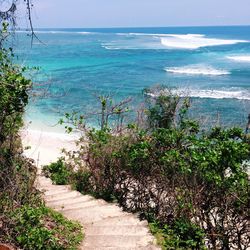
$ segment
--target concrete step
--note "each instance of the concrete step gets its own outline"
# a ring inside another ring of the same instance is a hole
[[[105,214],[110,213],[110,215],[113,215],[113,213],[117,213],[122,214],[123,212],[121,208],[119,206],[106,204],[105,201],[104,203],[97,206],[88,206],[87,209],[84,205],[84,203],[82,204],[77,205],[75,208],[70,206],[65,206],[64,212],[74,212],[86,210],[89,212],[93,212],[93,213],[97,212],[101,214]]]
[[[106,202],[103,200],[94,200],[93,198],[93,200],[82,202],[82,201],[75,203],[67,204],[66,206],[64,203],[64,208],[62,209],[60,205],[58,206],[54,206],[54,209],[60,212],[64,210],[81,209],[86,209],[92,207],[101,207],[106,205]]]
[[[80,195],[82,196],[78,196],[73,199],[70,197],[66,198],[62,200],[58,199],[60,200],[54,200],[46,201],[46,204],[51,207],[55,208],[57,207],[66,206],[70,205],[77,204],[80,202],[88,202],[94,200],[94,198],[90,196],[86,195]]]
[[[65,211],[72,210],[87,209],[98,210],[103,211],[109,209],[113,210],[115,209],[120,211],[122,209],[117,206],[113,206],[108,204],[103,200],[98,201],[96,200],[90,200],[92,201],[85,202],[81,202],[73,204],[68,205],[65,210]]]
[[[100,226],[92,226],[94,225],[87,227],[86,226],[85,231],[86,235],[96,235],[94,236],[101,235],[122,235],[133,236],[146,235],[149,233],[149,229],[147,227],[140,225],[122,225],[116,226],[118,225]]]
[[[82,223],[85,224],[93,223],[99,221],[104,220],[102,219],[110,218],[123,215],[122,212],[116,209],[110,210],[112,209],[106,210],[103,211],[103,206],[102,209],[92,209],[92,207],[91,207],[87,209],[74,209],[72,210],[62,211],[62,215],[63,214],[67,217],[73,220],[77,220]]]
[[[85,241],[83,247],[99,247],[99,249],[102,247],[106,247],[133,248],[146,247],[151,244],[154,239],[151,235],[140,236],[136,236],[116,235],[90,236],[86,235]]]
[[[58,201],[70,198],[71,198],[73,202],[74,198],[81,196],[81,193],[80,193],[76,191],[65,191],[65,192],[58,195],[47,195],[45,196],[45,200],[46,202],[53,201]]]
[[[47,196],[53,195],[57,195],[65,192],[66,191],[71,191],[70,186],[58,186],[60,187],[56,186],[52,186],[50,189],[45,191],[44,194]]]
[[[135,225],[148,226],[148,225],[147,221],[140,221],[139,218],[136,217],[136,215],[123,212],[122,216],[111,217],[109,218],[104,219],[101,221],[97,221],[92,223],[92,226],[108,226],[112,225],[119,226],[133,226]]]
[[[74,206],[71,207],[70,205],[62,206],[58,208],[54,208],[55,211],[62,213],[70,213],[70,212],[74,213],[75,211],[79,213],[82,212],[86,211],[84,210],[89,210],[93,211],[94,208],[96,210],[97,208],[101,209],[104,208],[104,210],[106,205],[101,205],[97,206],[95,205],[85,206],[80,204],[80,205],[74,207]],[[97,212],[100,213],[99,209]]]
[[[42,189],[49,190],[52,185],[53,187],[53,184],[51,183],[42,183],[41,185],[40,181],[37,185],[36,183],[36,186],[38,189]]]
[[[66,187],[70,188],[71,191],[71,187],[70,185],[59,185],[51,184],[49,187],[49,189],[47,191],[49,190],[58,189],[65,187]]]

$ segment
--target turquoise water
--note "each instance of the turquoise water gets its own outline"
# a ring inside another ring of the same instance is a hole
[[[167,28],[137,28],[115,29],[41,29],[36,32],[43,44],[36,41],[30,49],[30,38],[23,32],[19,32],[16,41],[19,60],[26,65],[41,67],[41,71],[33,76],[35,83],[43,83],[43,87],[50,90],[45,98],[36,99],[30,103],[27,113],[27,120],[32,120],[36,123],[40,122],[54,124],[64,112],[73,111],[79,111],[83,113],[87,113],[94,110],[97,106],[96,93],[114,93],[115,97],[120,99],[126,96],[132,96],[137,103],[142,99],[141,93],[143,88],[158,84],[164,84],[171,87],[176,87],[180,94],[187,93],[193,97],[193,110],[198,117],[206,116],[210,119],[214,119],[219,115],[222,122],[228,124],[234,124],[245,126],[247,116],[250,111],[250,26],[236,26],[232,27],[189,27]]]

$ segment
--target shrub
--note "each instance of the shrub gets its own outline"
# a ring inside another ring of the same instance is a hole
[[[162,246],[162,249],[170,250],[170,249],[174,250],[179,249],[206,249],[204,240],[205,234],[203,230],[196,225],[186,220],[180,219],[175,222],[175,224],[170,226],[166,224],[161,225],[160,223],[156,221],[149,223],[150,230],[156,237],[158,244]]]
[[[72,183],[71,181],[72,185],[73,183],[73,188],[84,194],[88,194],[92,193],[94,195],[93,189],[91,187],[91,173],[83,169],[80,169],[73,173]]]
[[[71,172],[67,167],[66,164],[63,160],[61,157],[58,161],[45,166],[43,166],[43,170],[42,170],[45,176],[51,178],[52,182],[55,184],[60,185],[64,185],[68,183],[71,175],[72,170]]]
[[[146,89],[143,92],[145,98],[146,110],[146,114],[148,126],[150,129],[161,128],[170,128],[178,124],[178,119],[183,117],[183,116],[187,111],[190,104],[189,98],[182,98],[176,93],[172,90],[160,85],[156,85],[156,86]]]
[[[8,196],[10,200],[13,200],[17,202],[23,202],[23,199],[28,198],[30,193],[32,193],[33,185],[35,178],[35,169],[30,160],[25,159],[22,155],[22,147],[20,138],[18,133],[23,124],[23,114],[28,103],[28,94],[32,85],[31,81],[24,76],[25,68],[22,68],[12,62],[14,57],[12,49],[8,49],[1,47],[0,54],[0,203],[3,204],[1,201],[4,197]],[[4,38],[7,31],[7,25],[3,22],[3,27],[0,33],[1,39],[5,40]],[[5,209],[1,205],[0,209]]]
[[[50,209],[43,206],[34,207],[27,205],[21,207],[16,209],[10,214],[9,221],[12,225],[11,229],[8,233],[12,239],[15,239],[15,245],[28,250],[39,249],[59,249],[77,249],[77,245],[81,242],[82,238],[81,227],[79,224],[71,222],[67,220],[60,214]]]

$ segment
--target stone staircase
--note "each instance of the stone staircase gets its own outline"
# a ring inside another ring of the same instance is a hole
[[[147,221],[140,221],[136,216],[136,215],[125,212],[119,207],[117,205],[108,203],[100,199],[95,199],[88,195],[83,195],[76,191],[71,190],[70,186],[66,186],[53,185],[50,179],[40,176],[38,178],[38,188],[44,192],[44,198],[47,206],[61,213],[69,219],[77,221],[83,225],[85,237],[83,242],[79,249],[92,250],[127,250],[144,249],[146,250],[161,249],[155,245],[155,239],[149,232]]]

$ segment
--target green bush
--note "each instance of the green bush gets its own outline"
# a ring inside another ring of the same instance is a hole
[[[46,177],[51,178],[52,182],[55,184],[59,185],[63,185],[67,184],[72,173],[73,172],[69,170],[66,165],[62,158],[58,160],[58,161],[45,166],[43,166],[43,172]]]
[[[156,237],[158,244],[162,246],[162,249],[166,250],[187,249],[206,249],[204,240],[205,234],[203,230],[196,225],[186,220],[181,219],[176,221],[173,225],[170,226],[166,224],[162,225],[156,221],[149,223],[150,230]]]
[[[11,233],[12,238],[14,238],[16,242],[16,246],[29,250],[42,249],[54,250],[58,249],[77,249],[77,245],[81,242],[82,238],[81,227],[80,225],[67,220],[60,214],[50,209],[43,206],[37,207],[33,207],[26,205],[14,210],[10,215],[10,219],[13,226]]]
[[[89,187],[91,187],[91,173],[87,172],[86,170],[80,169],[73,173],[72,184],[73,182],[73,188],[80,192],[82,192],[84,194],[90,194],[93,190]],[[94,196],[94,193],[93,194]]]
[[[147,121],[150,129],[161,128],[168,128],[172,127],[177,116],[178,111],[182,108],[182,106],[188,104],[188,99],[183,100],[176,94],[172,90],[167,88],[163,86],[155,86],[155,87],[144,90],[145,103],[147,108],[146,113],[147,117]]]

